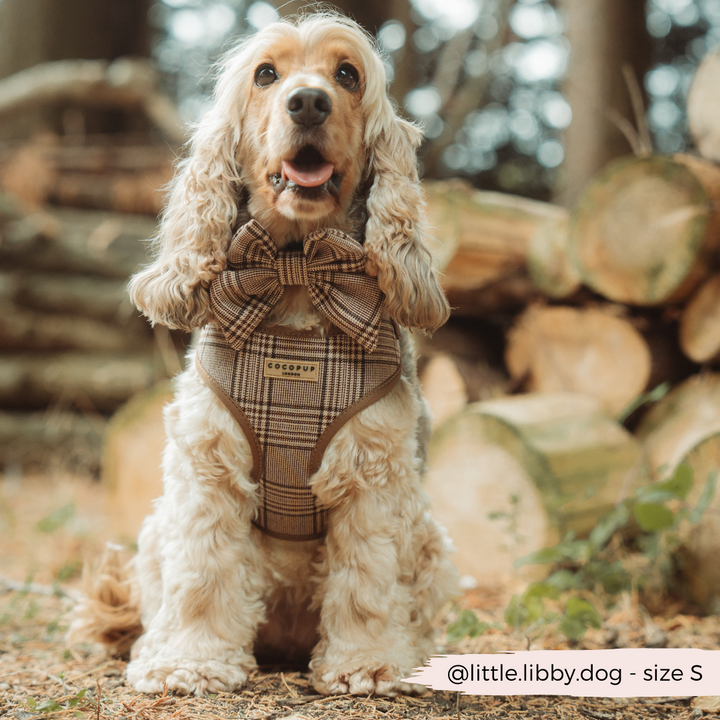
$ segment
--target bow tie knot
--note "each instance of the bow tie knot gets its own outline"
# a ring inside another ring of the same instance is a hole
[[[284,286],[301,285],[307,286],[310,282],[308,274],[308,265],[306,255],[302,252],[282,252],[277,254],[276,263],[276,267],[279,283]]]
[[[333,229],[317,230],[303,239],[303,252],[280,252],[262,226],[252,220],[237,231],[228,250],[228,268],[217,276],[210,286],[210,303],[218,323],[230,345],[238,351],[283,295],[286,286],[306,286],[313,306],[344,332],[354,338],[365,350],[372,352],[377,346],[384,299],[376,280],[364,273],[364,253],[361,245],[343,232]]]

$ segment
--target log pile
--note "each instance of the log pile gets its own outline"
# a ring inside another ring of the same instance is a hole
[[[0,469],[20,470],[29,464],[48,463],[93,472],[99,471],[102,445],[109,417],[131,397],[180,368],[173,337],[162,329],[154,332],[131,305],[125,291],[128,277],[147,260],[147,239],[153,236],[177,148],[185,139],[185,130],[172,103],[158,88],[158,77],[148,60],[123,58],[114,62],[79,60],[46,63],[0,80],[0,119],[19,126],[27,111],[47,111],[47,117],[62,116],[63,133],[52,127],[35,136],[0,143]],[[85,135],[85,113],[100,110],[137,119],[130,129],[94,136]]]
[[[447,184],[430,188],[431,212],[439,236],[454,250],[437,256],[454,312],[450,325],[432,339],[419,339],[425,359],[420,372],[430,404],[440,416],[432,446],[428,484],[439,514],[455,532],[463,569],[481,580],[499,572],[477,549],[500,543],[508,570],[513,534],[523,537],[527,551],[566,531],[586,532],[603,509],[628,495],[637,484],[661,480],[683,461],[695,470],[695,487],[687,503],[696,503],[709,472],[720,469],[720,377],[713,372],[720,363],[720,116],[715,89],[720,81],[720,54],[709,56],[698,71],[689,99],[690,126],[696,141],[695,153],[671,156],[643,155],[618,158],[596,176],[569,211]],[[685,534],[678,560],[689,596],[708,612],[720,602],[720,577],[714,561],[720,551],[720,499],[716,498],[698,525]],[[674,389],[656,407],[644,403],[649,392],[663,383]],[[579,393],[567,417],[559,409],[568,393]],[[613,481],[597,480],[612,465]],[[584,526],[573,513],[583,502]],[[473,386],[472,377],[485,378],[480,388]],[[540,517],[531,516],[530,506],[541,509]],[[497,519],[504,518],[507,527],[502,533]]]
[[[103,436],[108,417],[129,398],[167,374],[153,331],[131,306],[125,292],[128,275],[146,261],[146,239],[155,233],[156,221],[146,216],[55,207],[29,212],[5,194],[0,201],[0,415],[0,464],[6,470],[50,462],[75,469],[98,471]],[[167,345],[168,335],[161,338]]]

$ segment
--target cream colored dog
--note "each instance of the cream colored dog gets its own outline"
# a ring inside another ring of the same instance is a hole
[[[176,399],[165,410],[164,493],[142,527],[130,600],[97,577],[73,627],[74,636],[118,642],[124,626],[132,639],[140,631],[127,673],[136,690],[155,694],[166,686],[182,693],[228,692],[241,687],[259,658],[294,660],[309,656],[313,682],[319,693],[390,694],[414,689],[401,681],[434,650],[432,622],[456,586],[456,571],[447,558],[448,540],[430,516],[420,481],[430,424],[417,379],[411,336],[401,330],[402,376],[392,391],[348,421],[333,438],[310,485],[317,501],[330,513],[325,538],[302,542],[275,539],[251,524],[258,510],[257,486],[251,477],[252,455],[246,434],[200,376],[194,362],[178,377]],[[389,317],[403,328],[435,329],[447,319],[449,310],[423,240],[422,200],[415,155],[421,132],[396,114],[388,98],[383,64],[365,33],[350,20],[322,14],[266,27],[226,56],[217,85],[214,106],[197,126],[187,158],[180,163],[156,244],[156,261],[131,281],[131,298],[153,322],[188,330],[214,321],[208,287],[226,267],[226,253],[234,231],[252,218],[264,227],[280,250],[319,228],[336,228],[363,244],[366,273],[377,278]],[[268,320],[276,325],[325,334],[332,324],[314,309],[303,286],[289,286]]]

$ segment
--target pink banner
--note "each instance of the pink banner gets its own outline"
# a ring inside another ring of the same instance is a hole
[[[432,689],[458,691],[468,695],[561,695],[607,697],[646,697],[720,695],[720,651],[684,649],[627,649],[560,651],[532,651],[491,654],[433,656],[426,666],[417,669],[407,681],[424,685]]]

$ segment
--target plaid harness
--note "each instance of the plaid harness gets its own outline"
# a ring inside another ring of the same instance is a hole
[[[283,327],[262,325],[240,340],[230,330],[240,311],[233,314],[223,288],[243,282],[243,269],[238,270],[229,263],[230,270],[218,277],[211,288],[211,300],[219,325],[209,324],[202,331],[196,354],[196,364],[202,378],[229,410],[247,436],[253,455],[252,478],[257,482],[260,502],[254,525],[269,535],[283,539],[308,540],[322,537],[327,531],[328,511],[318,503],[309,483],[310,478],[319,468],[325,451],[333,437],[349,419],[390,392],[399,380],[402,370],[398,331],[392,322],[381,313],[371,343],[360,341],[337,328],[324,338],[311,331],[296,331]],[[282,267],[282,278],[293,277],[293,268],[287,268],[288,258],[299,253],[276,253],[276,260]],[[218,312],[218,296],[223,300],[222,312]],[[225,273],[237,273],[233,279]]]

